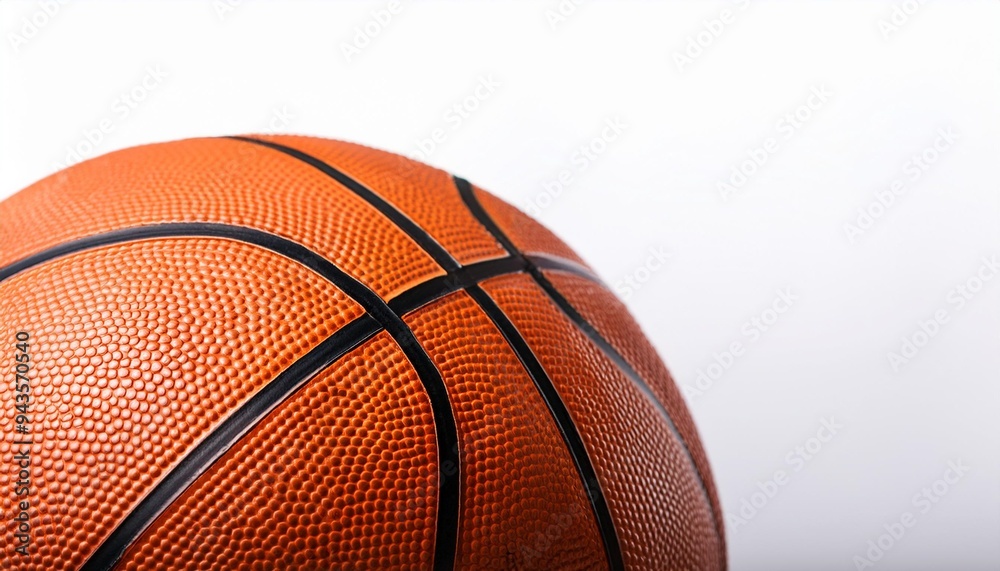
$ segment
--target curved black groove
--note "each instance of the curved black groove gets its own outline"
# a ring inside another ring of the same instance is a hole
[[[588,280],[602,286],[606,287],[602,280],[587,268],[580,264],[569,260],[553,256],[534,254],[528,255],[526,254],[522,256],[529,264],[529,269],[533,267],[545,270],[550,270],[569,273]]]
[[[684,439],[666,409],[646,382],[631,365],[571,304],[551,283],[544,275],[541,268],[533,262],[537,257],[527,259],[527,271],[558,307],[643,393],[663,417],[684,451],[687,459],[697,476],[705,500],[718,530],[722,529],[719,517],[709,496],[704,476],[698,468]],[[522,255],[520,251],[486,211],[478,200],[469,182],[459,177],[453,177],[460,194],[472,214],[512,256]],[[722,537],[720,533],[720,547]]]
[[[84,569],[110,568],[159,514],[217,459],[271,410],[321,370],[383,328],[391,334],[419,375],[432,403],[438,436],[441,459],[439,467],[439,511],[435,547],[435,568],[448,569],[453,568],[457,539],[460,485],[457,429],[445,386],[436,367],[399,316],[455,291],[471,287],[487,278],[537,267],[568,272],[600,283],[587,269],[574,262],[548,257],[527,258],[519,254],[462,267],[435,241],[407,217],[372,192],[317,159],[283,146],[253,139],[236,138],[274,148],[311,164],[350,188],[398,225],[443,267],[449,270],[448,275],[429,280],[401,294],[386,305],[379,296],[321,256],[301,245],[278,236],[250,228],[214,223],[173,223],[127,228],[67,242],[0,268],[0,282],[28,269],[57,258],[85,250],[121,243],[168,237],[209,237],[229,239],[259,246],[294,260],[328,279],[365,308],[368,313],[326,340],[267,385],[214,431],[172,470],[108,537],[86,563]],[[456,470],[446,475],[443,467],[450,465]],[[588,484],[588,494],[593,495],[593,486]],[[597,493],[603,502],[603,495],[598,488]]]
[[[323,342],[263,389],[227,420],[187,457],[133,511],[92,556],[84,569],[107,569],[123,555],[128,547],[177,496],[259,420],[316,373],[351,349],[381,330],[381,325],[370,332],[367,324],[392,324],[388,329],[422,378],[439,378],[439,373],[398,316],[416,309],[450,293],[467,288],[492,277],[526,270],[529,262],[522,256],[513,256],[481,262],[460,268],[449,275],[431,279],[401,294],[386,304],[376,295],[321,256],[292,241],[255,229],[214,223],[172,223],[122,229],[67,242],[0,268],[0,281],[57,258],[100,247],[157,238],[223,238],[259,246],[294,260],[328,279],[369,310],[370,314],[360,318]],[[436,559],[444,569],[453,561],[457,530],[459,479],[455,473],[449,479],[443,476],[439,524],[452,523],[453,529],[446,533],[439,531],[442,541],[436,542]],[[596,281],[595,277],[576,263],[555,258],[531,259],[549,269],[568,272]],[[443,463],[450,459],[458,467],[457,427],[452,437],[439,444]],[[447,396],[442,383],[432,396],[432,402]],[[435,418],[443,412],[435,408]]]
[[[396,296],[388,302],[390,308],[398,315],[404,315],[427,304],[440,298],[475,284],[485,279],[499,275],[527,271],[527,266],[523,260],[515,257],[504,257],[468,265],[446,275],[430,279],[415,286]]]
[[[516,256],[509,256],[502,258],[488,260],[464,266],[446,275],[430,279],[398,295],[389,301],[390,308],[399,315],[403,315],[449,294],[469,287],[487,279],[501,275],[528,271],[530,261],[546,269],[565,272],[599,283],[599,279],[580,265],[570,261],[552,257]]]
[[[471,287],[480,281],[499,275],[530,270],[538,267],[571,273],[599,283],[599,279],[577,263],[550,257],[526,257],[520,254],[461,267],[455,261],[449,275],[429,280],[398,296],[387,305],[379,296],[321,256],[301,245],[281,237],[250,228],[214,223],[170,223],[122,229],[67,242],[0,268],[0,281],[53,259],[85,250],[114,244],[169,237],[190,238],[211,237],[229,239],[259,246],[294,260],[325,277],[366,308],[368,314],[325,341],[272,383],[227,420],[173,470],[106,540],[85,564],[84,569],[109,568],[166,507],[175,498],[258,421],[316,373],[309,367],[324,367],[383,328],[389,332],[417,371],[431,400],[437,426],[441,462],[439,466],[439,510],[435,555],[436,569],[453,568],[457,541],[460,485],[458,443],[453,414],[440,373],[399,316],[455,291]],[[403,227],[425,249],[441,248],[428,235],[429,245]],[[384,202],[385,213],[393,220],[403,215]],[[444,474],[443,467],[450,465],[456,469],[449,475]],[[591,479],[587,487],[590,494],[598,481]]]
[[[115,244],[158,238],[175,237],[198,237],[203,236],[227,238],[241,241],[242,227],[219,224],[184,223],[182,224],[161,224],[127,228],[89,236],[66,242],[24,258],[0,269],[0,282],[5,280],[19,273],[54,259],[82,251]],[[202,234],[202,232],[213,232],[210,234]],[[194,232],[188,235],[183,232]]]
[[[103,570],[111,568],[146,528],[188,487],[266,416],[301,387],[343,356],[369,339],[382,330],[381,325],[369,315],[362,315],[326,339],[282,372],[224,421],[190,452],[163,479],[126,517],[84,564],[82,570]]]
[[[503,247],[510,255],[521,255],[520,251],[486,211],[475,195],[472,185],[466,180],[455,175],[453,179],[463,201],[478,222],[486,228],[489,232]]]
[[[210,237],[230,239],[259,246],[289,258],[311,269],[328,280],[361,305],[374,320],[391,335],[414,367],[430,399],[434,416],[439,455],[438,512],[435,548],[435,564],[439,569],[453,568],[459,512],[460,472],[457,428],[445,385],[433,363],[416,340],[406,324],[376,293],[326,259],[306,247],[285,238],[250,228],[211,223],[172,223],[125,229],[85,238],[64,244],[22,260],[0,270],[0,280],[57,257],[100,246],[146,239],[173,237]],[[134,510],[136,514],[129,525],[116,528],[86,564],[85,569],[99,569],[111,565],[120,558],[124,551],[167,505],[157,503],[165,497],[176,497],[187,480],[182,477],[169,479],[170,485],[155,496],[147,496]],[[445,473],[444,466],[454,467]]]
[[[624,561],[611,512],[585,445],[564,402],[532,350],[515,326],[491,297],[477,285],[466,287],[466,292],[474,299],[502,334],[520,361],[542,397],[559,429],[582,480],[601,535],[610,570],[617,571],[624,570]]]
[[[359,196],[375,208],[409,236],[446,271],[452,271],[459,268],[458,262],[428,233],[411,219],[370,189],[323,161],[299,150],[277,143],[245,136],[232,136],[227,138],[263,146],[286,154],[310,165],[332,178]]]

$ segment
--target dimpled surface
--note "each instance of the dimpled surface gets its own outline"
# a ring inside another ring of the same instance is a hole
[[[383,332],[336,363],[271,414],[209,470],[162,515],[131,548],[119,567],[126,569],[160,569],[164,567],[207,570],[308,568],[313,569],[429,569],[434,539],[437,466],[432,408],[417,376],[396,344]]]
[[[625,306],[605,287],[575,275],[554,271],[545,273],[546,277],[583,316],[628,362],[647,383],[668,411],[691,454],[711,498],[719,535],[724,539],[719,502],[707,457],[701,444],[697,429],[681,394],[666,367]]]
[[[146,241],[88,251],[55,260],[0,282],[0,339],[8,356],[18,330],[31,333],[31,458],[33,543],[28,557],[13,554],[13,520],[4,517],[3,561],[17,563],[17,569],[71,569],[80,564],[132,507],[195,443],[271,378],[361,311],[359,307],[336,288],[300,265],[256,247],[222,240],[174,239]],[[14,433],[13,382],[0,384],[4,432],[0,457],[10,459],[21,448],[12,445]],[[15,471],[0,469],[0,490],[5,514],[12,514]]]
[[[370,148],[355,144],[312,137],[283,136],[264,136],[260,138],[301,150],[325,161],[363,184],[399,209],[426,231],[463,265],[505,255],[505,251],[489,233],[471,214],[463,203],[450,174],[399,155],[377,152]]]
[[[425,250],[428,235],[464,265],[506,255],[479,212],[469,211],[448,174],[401,157],[346,143],[282,135],[268,139],[314,155],[367,186],[399,214],[374,206],[310,163],[273,148],[233,139],[195,139],[131,148],[83,162],[37,183],[0,204],[0,355],[5,382],[0,385],[0,456],[9,468],[0,471],[4,539],[0,544],[0,568],[76,569],[114,532],[106,557],[124,556],[117,569],[432,569],[436,548],[455,543],[457,569],[601,569],[609,564],[578,469],[542,396],[503,335],[466,292],[431,301],[435,287],[418,288],[428,304],[404,317],[421,346],[406,348],[411,357],[426,350],[448,390],[426,394],[436,375],[421,380],[394,340],[382,331],[317,374],[321,357],[309,351],[364,313],[359,305],[325,279],[284,255],[237,241],[190,237],[123,242],[48,259],[4,278],[10,264],[68,242],[109,232],[173,223],[225,224],[234,240],[247,228],[297,243],[359,280],[346,288],[361,300],[364,286],[387,300],[446,273]],[[509,316],[564,401],[590,461],[598,477],[628,569],[725,569],[721,522],[713,522],[714,488],[695,428],[665,368],[626,312],[604,289],[551,272],[550,278],[649,384],[656,396],[651,398],[589,339],[526,273],[489,279],[484,287]],[[16,331],[31,332],[31,555],[14,557],[16,420],[13,359]],[[522,251],[582,264],[581,259],[544,227],[487,192],[473,189],[485,211]],[[462,459],[458,494],[438,503],[439,472],[450,475],[446,455]],[[437,450],[435,419],[448,418],[448,406],[455,417],[459,450]],[[656,402],[661,401],[674,417],[694,464]],[[302,365],[288,385],[268,386],[294,363]],[[393,222],[401,214],[423,229],[410,236]],[[362,322],[399,323],[382,309]],[[448,288],[487,269],[441,279]],[[224,422],[243,436],[216,430]],[[253,396],[262,409],[243,408]],[[137,525],[118,525],[131,513]],[[149,495],[161,481],[166,492]],[[485,268],[512,268],[512,261]]]
[[[606,358],[560,311],[538,286],[526,275],[513,275],[490,279],[482,286],[498,303],[533,349],[566,404],[589,451],[614,517],[626,564],[635,569],[703,570],[721,568],[721,551],[708,503],[680,443],[660,414],[631,381]]]
[[[442,373],[454,409],[459,431],[463,471],[462,498],[457,562],[462,569],[600,569],[605,556],[595,520],[581,480],[558,429],[538,391],[510,347],[486,315],[468,295],[461,291],[413,313],[406,320]]]
[[[522,252],[530,254],[544,254],[571,260],[586,267],[585,262],[559,238],[549,230],[533,219],[491,194],[477,187],[473,187],[475,195],[485,210],[515,246]]]
[[[128,227],[167,222],[213,222],[252,227],[286,237],[318,252],[387,298],[416,282],[443,273],[436,263],[399,229],[366,202],[314,167],[277,151],[251,143],[227,139],[192,139],[130,148],[88,160],[36,183],[2,202],[3,222],[0,226],[0,267],[45,248],[74,239]]]

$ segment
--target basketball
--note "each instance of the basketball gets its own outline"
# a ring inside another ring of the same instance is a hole
[[[670,373],[625,307],[575,252],[536,221],[470,182],[407,158],[349,143],[308,137],[256,136],[194,139],[129,148],[78,163],[0,202],[0,360],[4,367],[0,485],[4,509],[3,567],[13,569],[563,569],[718,570],[727,567],[723,516],[698,430]],[[589,225],[600,232],[599,204]]]

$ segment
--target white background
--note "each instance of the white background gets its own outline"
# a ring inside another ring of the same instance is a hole
[[[975,282],[982,258],[1000,255],[1000,195],[997,182],[1000,125],[1000,5],[996,2],[585,2],[408,2],[382,26],[371,22],[387,2],[96,2],[63,4],[6,0],[0,7],[0,199],[57,170],[74,147],[87,157],[150,141],[274,130],[343,138],[414,156],[436,128],[445,135],[426,161],[464,176],[536,215],[577,249],[623,297],[626,276],[637,282],[626,300],[689,396],[727,512],[732,569],[858,569],[872,542],[908,511],[916,522],[873,563],[878,570],[997,569],[1000,564],[1000,279]],[[931,504],[913,503],[956,460],[970,469]],[[725,198],[719,188],[756,148],[767,159]],[[806,462],[794,457],[830,418],[843,427]],[[901,352],[904,336],[922,344],[909,362],[893,368],[889,354]],[[779,469],[788,476],[772,497],[754,495]],[[608,120],[626,125],[615,140],[595,142]],[[797,298],[785,312],[770,312],[780,289]],[[931,337],[918,332],[936,312],[948,319]],[[896,179],[902,184],[888,208],[877,202]],[[464,102],[476,108],[459,121],[451,106]],[[956,286],[978,288],[959,308]],[[564,170],[573,178],[559,193],[551,184]],[[859,208],[873,214],[856,233],[844,227],[859,223]],[[88,140],[103,121],[111,128],[92,146]],[[653,250],[671,253],[665,263],[647,262]],[[119,98],[133,90],[143,99],[130,107]],[[753,317],[773,322],[756,338]],[[701,370],[716,376],[694,393]],[[500,84],[490,93],[475,88],[484,79]],[[584,161],[581,145],[604,151]],[[731,360],[724,354],[735,341],[743,349]],[[357,33],[366,26],[378,32],[366,42]],[[913,156],[933,157],[914,172]],[[942,130],[954,132],[955,141],[936,140]],[[348,58],[344,45],[365,44]]]

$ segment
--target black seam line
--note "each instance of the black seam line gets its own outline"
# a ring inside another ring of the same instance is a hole
[[[280,237],[249,228],[215,223],[170,223],[127,228],[95,235],[64,243],[28,257],[0,269],[0,282],[29,269],[61,257],[101,247],[161,238],[221,238],[263,247],[289,258],[326,277],[324,270],[329,263],[306,248]],[[413,311],[453,292],[464,289],[486,279],[506,274],[526,271],[528,262],[523,256],[509,256],[464,266],[448,275],[434,278],[415,286],[392,299],[387,305],[393,314],[400,315]],[[157,505],[154,499],[174,497],[184,491],[179,487],[173,496],[168,486],[187,485],[198,477],[187,477],[195,462],[184,460],[178,467],[178,476],[164,478],[164,487],[150,493],[148,502],[135,510],[129,527],[136,525],[137,517],[159,509],[122,549],[117,557],[121,556],[130,543],[169,505],[169,500]],[[598,283],[599,279],[580,265],[570,261],[552,257],[538,258],[528,257],[538,264],[549,269],[573,274]],[[206,446],[224,442],[223,434],[230,434],[234,427],[225,428],[220,425],[220,430],[230,430],[217,437],[206,437]],[[199,458],[216,458],[233,444],[229,443],[215,456],[207,450],[192,451]],[[233,412],[233,418],[251,419],[250,408],[247,413]],[[88,564],[87,569],[102,568],[98,563]],[[198,475],[209,468],[212,460],[208,460]],[[248,401],[247,407],[261,406]],[[410,336],[409,343],[417,343]],[[109,556],[101,554],[102,561]],[[109,550],[113,542],[107,542]]]
[[[493,219],[486,211],[476,196],[470,183],[466,180],[455,175],[453,179],[456,186],[463,201],[472,214],[503,247],[510,255],[521,255],[520,251],[500,228]]]
[[[283,153],[310,165],[340,183],[379,211],[412,239],[446,271],[450,272],[459,268],[459,264],[450,253],[446,250],[427,232],[401,211],[369,188],[325,162],[302,151],[274,142],[243,136],[229,136],[228,139],[246,142],[269,148]]]
[[[438,510],[435,556],[436,565],[443,569],[452,569],[454,562],[459,507],[460,477],[457,428],[445,385],[438,371],[403,320],[373,291],[328,260],[302,245],[279,236],[250,228],[210,223],[174,223],[126,229],[86,238],[58,246],[10,266],[0,273],[0,279],[57,256],[102,245],[146,239],[170,237],[206,237],[225,238],[259,246],[302,264],[328,280],[361,305],[393,338],[416,370],[431,402],[435,423],[439,457]],[[118,526],[93,555],[95,564],[87,569],[96,569],[112,564],[120,558],[124,551],[153,520]],[[152,499],[147,498],[136,509],[144,514],[163,511],[166,505],[141,506]],[[449,473],[445,474],[444,467],[450,465]],[[183,480],[170,480],[176,484]]]
[[[659,412],[684,451],[687,460],[697,476],[703,496],[714,521],[721,549],[723,543],[721,532],[720,520],[710,499],[704,477],[694,460],[687,443],[681,435],[669,413],[646,382],[623,356],[597,331],[547,279],[540,268],[530,258],[527,262],[527,271],[538,284],[567,317],[634,383]],[[477,198],[469,182],[457,176],[453,179],[465,203],[474,216],[511,255],[519,255],[520,251],[486,211]]]
[[[544,269],[573,274],[598,284],[602,283],[600,279],[584,267],[572,261],[556,257],[532,256],[510,256],[479,262],[458,268],[446,275],[433,278],[399,294],[389,302],[390,307],[403,308],[395,312],[401,315],[437,299],[442,296],[483,280],[503,274],[527,270],[527,260]],[[184,224],[188,226],[204,224],[218,228],[227,226],[234,229],[231,235],[222,237],[239,241],[238,232],[241,226],[215,223],[167,223],[127,228],[94,235],[66,242],[27,257],[0,268],[0,282],[29,269],[55,259],[83,251],[116,244],[168,237],[199,238],[199,234],[185,235],[171,232],[165,228]],[[418,293],[434,296],[425,299]],[[216,234],[208,237],[220,237]]]
[[[433,278],[414,286],[391,299],[388,306],[399,315],[403,315],[426,305],[446,295],[473,285],[490,278],[502,275],[528,271],[528,260],[521,256],[508,256],[500,258],[488,260],[464,266],[446,275]],[[573,262],[556,258],[544,258],[537,261],[547,269],[569,273],[600,284],[599,279],[584,268]]]
[[[665,420],[670,430],[679,443],[690,466],[697,476],[702,494],[716,525],[716,534],[719,529],[719,521],[713,505],[710,499],[703,475],[696,464],[685,440],[681,435],[668,411],[650,387],[632,366],[572,305],[539,270],[530,267],[529,272],[539,285],[559,308],[637,387]]]
[[[491,297],[477,284],[464,289],[486,314],[501,333],[527,372],[548,408],[561,434],[580,476],[594,515],[611,571],[624,570],[624,561],[611,512],[585,445],[564,402],[536,356],[516,327]]]
[[[583,265],[576,262],[555,256],[543,254],[526,254],[522,256],[529,261],[532,266],[545,270],[550,270],[573,274],[593,282],[608,289],[601,278],[600,278]]]
[[[85,571],[111,569],[120,559],[128,548],[180,495],[271,412],[287,400],[303,386],[346,354],[383,330],[382,326],[370,315],[362,315],[340,329],[293,363],[227,418],[177,464],[124,519],[80,568]]]
[[[397,315],[404,315],[440,298],[494,276],[527,271],[526,262],[522,259],[510,256],[478,263],[463,267],[446,275],[433,278],[414,286],[398,295],[389,301],[389,306]]]

